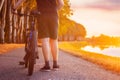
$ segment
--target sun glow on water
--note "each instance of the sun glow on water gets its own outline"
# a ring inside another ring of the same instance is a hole
[[[110,56],[119,57],[120,57],[120,47],[116,48],[117,47],[110,47],[102,50],[98,47],[94,47],[94,48],[90,46],[85,46],[87,47],[81,48],[81,49],[86,51],[99,53],[102,54]]]

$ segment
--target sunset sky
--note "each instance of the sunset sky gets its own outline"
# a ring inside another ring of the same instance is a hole
[[[89,37],[94,36],[92,35],[99,36],[101,34],[103,34],[111,36],[120,36],[120,0],[70,0],[72,10],[74,15],[69,18],[73,20],[74,20],[79,23],[80,23],[85,26],[85,27],[87,31],[87,37]]]

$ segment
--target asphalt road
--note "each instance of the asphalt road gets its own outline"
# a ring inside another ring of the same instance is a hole
[[[41,72],[40,69],[44,64],[43,57],[41,50],[41,48],[39,48],[39,54],[40,58],[37,62],[35,66],[33,75],[31,76],[27,76],[27,69],[24,68],[24,66],[20,66],[19,63],[20,59],[21,61],[25,53],[24,50],[24,48],[20,48],[13,51],[9,52],[5,54],[0,54],[0,80],[120,80],[120,75],[115,74],[109,71],[107,71],[98,66],[94,64],[77,57],[70,55],[65,52],[61,51],[59,53],[59,58],[60,70],[56,71],[51,70],[50,72]],[[50,59],[51,65],[52,68],[52,58]]]

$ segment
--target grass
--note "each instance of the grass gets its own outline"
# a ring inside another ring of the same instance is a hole
[[[14,49],[23,47],[25,45],[23,44],[0,44],[0,54],[1,54],[5,53]]]
[[[83,43],[75,42],[60,42],[59,44],[59,48],[64,51],[68,52],[73,55],[77,56],[84,59],[94,63],[95,64],[96,64],[107,70],[109,70],[118,74],[120,74],[120,57],[113,57],[105,55],[92,52],[90,52],[84,51],[80,49],[80,45],[84,45],[84,41]]]

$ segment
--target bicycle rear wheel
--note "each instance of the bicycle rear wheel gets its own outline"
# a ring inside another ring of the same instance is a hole
[[[25,62],[25,68],[27,68],[28,67],[29,59],[30,52],[28,51],[27,50],[24,58]]]
[[[32,52],[29,57],[28,62],[28,75],[31,76],[33,74],[35,61],[35,56],[33,52]]]
[[[28,57],[25,61],[25,68],[29,67],[28,66],[28,63],[29,63],[28,60],[29,62],[29,58]]]

